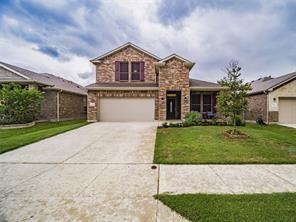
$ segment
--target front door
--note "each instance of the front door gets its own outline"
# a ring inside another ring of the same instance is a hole
[[[168,97],[167,100],[167,118],[168,120],[175,119],[176,119],[176,98],[174,97]]]

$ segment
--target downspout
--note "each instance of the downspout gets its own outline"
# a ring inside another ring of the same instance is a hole
[[[269,123],[269,93],[265,91],[264,90],[264,94],[266,94],[267,100],[267,110],[266,113],[267,111],[266,116],[266,121],[268,125]]]
[[[57,105],[56,103],[57,109],[57,122],[61,121],[60,120],[60,93],[63,91],[61,90],[59,91],[57,91]]]

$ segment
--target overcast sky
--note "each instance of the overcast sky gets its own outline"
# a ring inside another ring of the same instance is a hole
[[[296,0],[141,0],[108,0],[104,1],[96,0],[0,0],[0,60],[39,72],[47,72],[56,74],[84,85],[95,82],[94,69],[89,60],[129,41],[161,57],[165,57],[172,53],[176,53],[196,63],[190,74],[194,78],[216,82],[224,75],[223,67],[232,59],[237,59],[242,67],[243,78],[248,81],[267,75],[277,76],[291,72],[296,71]]]

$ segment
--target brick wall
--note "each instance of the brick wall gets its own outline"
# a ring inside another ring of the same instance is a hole
[[[60,120],[71,119],[77,119],[86,118],[86,109],[85,111],[86,103],[86,96],[79,95],[70,93],[62,92],[60,95],[59,101],[60,107],[59,113],[60,117]],[[57,119],[57,92],[59,91],[51,90],[47,90],[43,92],[44,98],[41,104],[41,110],[40,114],[37,119],[38,120],[56,121]]]
[[[159,120],[166,120],[166,91],[171,90],[181,91],[181,118],[184,119],[186,114],[190,111],[190,100],[189,77],[189,69],[185,66],[184,62],[175,58],[171,58],[173,59],[167,61],[164,67],[161,67],[159,71],[159,110],[160,108],[159,115]]]
[[[41,110],[40,114],[37,119],[40,120],[55,120],[57,117],[57,91],[52,91],[48,90],[43,92],[44,98],[41,104]]]
[[[157,121],[159,112],[158,105],[158,92],[156,91],[89,91],[88,94],[88,121],[98,121],[99,119],[99,102],[100,98],[112,97],[115,98],[155,98],[155,118]]]
[[[263,118],[265,122],[266,120],[267,122],[267,116],[266,118],[267,112],[267,95],[265,94],[257,94],[259,95],[254,95],[247,97],[248,105],[248,109],[245,113],[245,119],[248,120],[256,120],[259,116]]]
[[[59,105],[60,110],[59,111],[60,115],[60,119],[77,119],[86,118],[86,109],[85,111],[86,105],[86,96],[84,96],[76,94],[64,92],[61,92],[60,95],[59,101],[60,107]]]
[[[279,120],[279,112],[277,111],[269,111],[268,116],[269,122],[278,122]]]
[[[145,63],[145,71],[144,75],[145,77],[144,82],[156,82],[156,76],[154,64],[154,63],[158,61],[154,58],[130,46],[119,51],[114,54],[107,57],[103,59],[101,63],[96,64],[96,81],[99,82],[114,82],[115,80],[115,61],[125,61],[129,62],[129,70],[131,70],[131,62],[144,61]]]

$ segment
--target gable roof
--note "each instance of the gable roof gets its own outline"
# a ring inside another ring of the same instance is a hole
[[[292,72],[294,73],[291,73],[274,78],[270,77],[265,77],[251,82],[252,90],[248,92],[249,95],[252,94],[262,93],[266,91],[271,91],[275,88],[279,87],[284,84],[294,79],[296,79],[296,72]]]
[[[105,53],[102,55],[90,60],[90,62],[95,63],[100,62],[100,60],[119,51],[127,47],[129,47],[129,46],[134,48],[156,59],[156,60],[160,60],[161,59],[157,56],[145,50],[134,44],[130,42],[128,42],[124,44],[123,45],[116,48],[106,53]]]
[[[189,63],[193,63],[194,65],[194,63],[187,59],[186,59],[183,57],[174,53],[160,60],[159,62],[164,62],[169,60],[173,58],[176,58],[182,61]]]
[[[57,76],[47,73],[38,73],[25,69],[9,64],[0,61],[0,66],[16,74],[20,75],[25,79],[20,81],[19,80],[13,81],[16,82],[32,82],[43,85],[48,87],[45,89],[52,89],[61,90],[73,93],[84,95],[86,95],[86,91],[85,88],[80,85],[73,82]],[[11,82],[11,80],[7,80],[3,81],[0,78],[0,82],[7,82]]]

